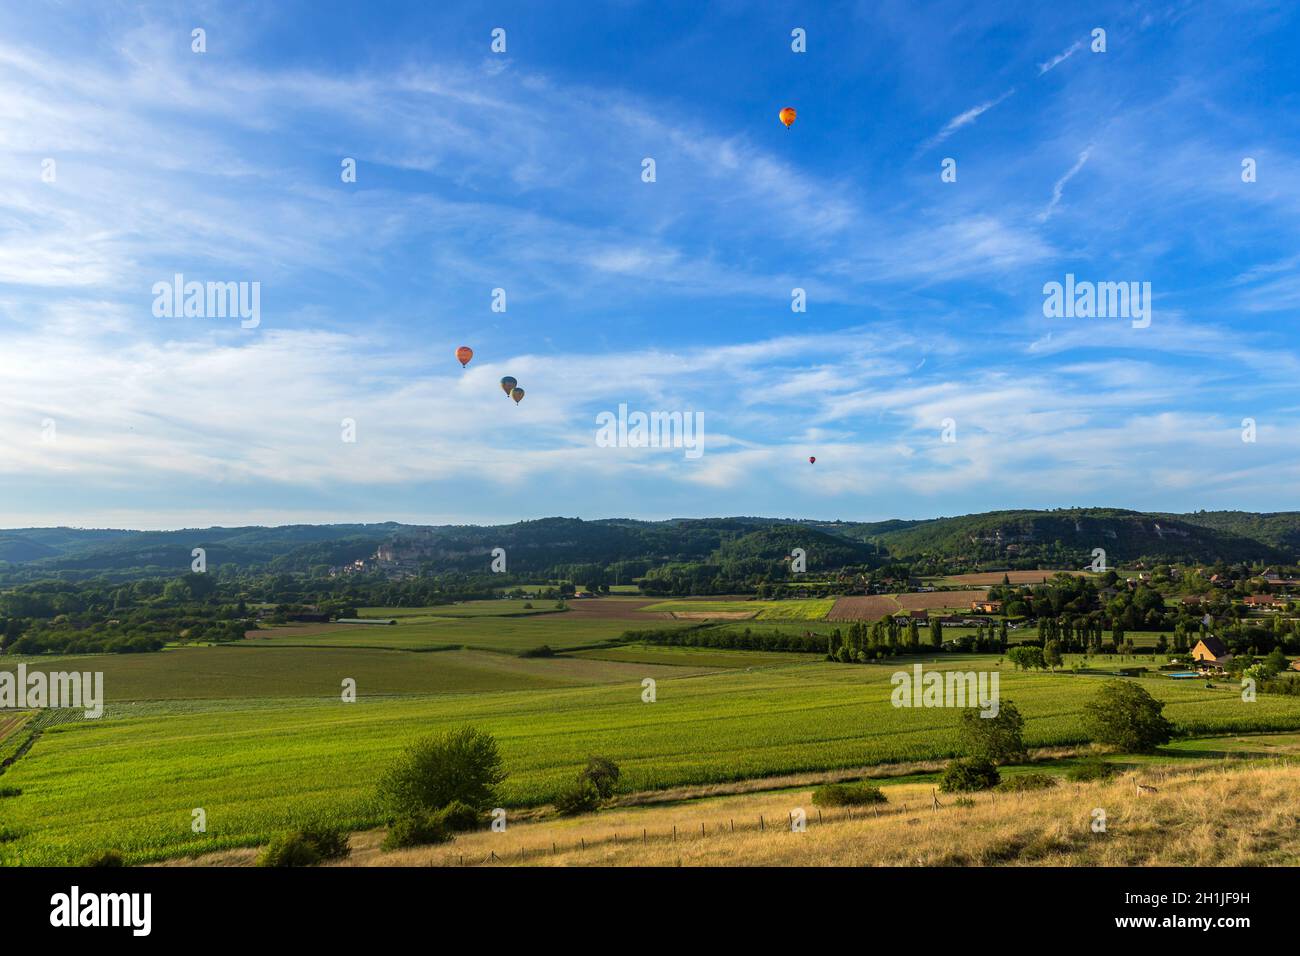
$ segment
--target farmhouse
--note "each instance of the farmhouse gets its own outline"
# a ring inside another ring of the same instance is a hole
[[[1002,601],[980,601],[976,600],[971,602],[971,610],[976,612],[994,614],[1001,613],[1003,605]]]
[[[1197,642],[1191,652],[1193,660],[1203,665],[1217,665],[1220,669],[1229,662],[1233,656],[1221,640],[1211,635],[1208,635]]]
[[[910,609],[892,615],[896,620],[907,621],[913,619],[923,622],[927,622],[929,618],[929,612],[925,609]]]
[[[1244,600],[1245,605],[1252,607],[1284,607],[1287,602],[1282,596],[1264,593],[1262,594],[1254,594],[1247,596]]]

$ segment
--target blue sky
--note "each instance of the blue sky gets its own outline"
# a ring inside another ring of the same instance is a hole
[[[1296,320],[1300,304],[1300,85],[1294,53],[1300,17],[1287,3],[1049,4],[886,3],[776,4],[619,3],[25,4],[0,8],[0,524],[154,527],[310,521],[507,521],[549,515],[660,517],[747,514],[871,520],[1018,507],[1106,505],[1156,510],[1300,508]],[[1117,318],[1045,318],[1042,287],[1070,272],[1081,280],[1151,282],[1154,306],[1148,329]],[[153,285],[178,273],[190,280],[261,283],[261,321],[153,316]],[[599,447],[595,417],[624,403],[632,410],[704,413],[705,450]],[[508,373],[528,391],[517,408],[496,385]],[[477,352],[463,372],[452,354],[462,344]],[[791,51],[792,29],[807,31],[807,53]],[[807,312],[791,312],[793,288],[806,289]],[[491,311],[492,289],[506,289],[507,312]],[[191,52],[193,28],[206,30],[206,53]],[[342,419],[356,420],[356,443],[341,441]],[[504,55],[489,48],[496,27],[507,30]],[[790,131],[776,120],[785,105],[799,112]],[[346,157],[357,160],[357,182],[340,179]],[[957,181],[940,180],[945,158],[956,159]],[[656,182],[641,181],[644,158],[656,160]],[[1256,441],[1241,441],[1245,417],[1256,419]],[[1096,27],[1106,30],[1105,53],[1090,50]],[[1246,157],[1256,160],[1256,182],[1241,181]]]

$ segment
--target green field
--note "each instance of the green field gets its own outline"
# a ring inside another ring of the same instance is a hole
[[[572,612],[511,617],[467,614],[459,616],[435,617],[426,610],[401,619],[396,626],[365,625],[354,627],[343,626],[321,633],[307,633],[313,629],[288,627],[259,630],[246,639],[246,643],[269,647],[280,646],[378,648],[405,650],[435,650],[452,646],[512,653],[548,646],[555,650],[587,646],[612,640],[631,628],[643,626],[634,621],[602,619],[577,615]],[[672,628],[674,622],[648,617],[646,625]]]
[[[455,650],[420,654],[386,650],[364,649],[234,646],[176,648],[148,654],[114,654],[26,659],[29,669],[95,671],[104,673],[104,693],[108,701],[316,697],[337,701],[344,678],[355,680],[358,695],[469,693],[563,687],[620,680],[639,680],[644,676],[681,676],[680,667],[650,668],[608,661],[556,658],[524,658],[480,651]],[[0,670],[13,670],[16,666],[5,661]]]
[[[814,656],[794,653],[713,649],[705,647],[691,647],[660,645],[630,644],[609,648],[572,652],[569,657],[597,660],[636,662],[640,663],[717,668],[737,668],[762,667],[818,659]]]
[[[502,616],[525,616],[558,611],[553,600],[534,600],[503,599],[499,600],[485,600],[415,608],[369,607],[358,609],[361,618],[396,618],[404,622],[415,622],[446,618]],[[532,608],[526,608],[525,604],[533,604]]]
[[[656,703],[642,703],[640,679],[585,687],[422,697],[362,698],[357,704],[279,699],[120,705],[100,721],[77,721],[48,730],[3,776],[4,785],[22,788],[22,795],[4,799],[5,820],[17,838],[0,843],[0,862],[32,864],[74,862],[90,851],[118,847],[134,862],[261,841],[298,820],[313,818],[361,829],[381,822],[371,799],[376,778],[407,742],[423,734],[468,722],[497,735],[510,776],[503,788],[503,805],[517,807],[549,801],[594,751],[614,757],[623,766],[622,790],[636,790],[944,756],[956,752],[956,709],[903,709],[890,706],[890,676],[897,666],[853,666],[807,662],[659,680]],[[1235,690],[1153,678],[1141,683],[1168,704],[1165,713],[1185,731],[1200,735],[1300,729],[1300,698],[1264,696],[1245,704]],[[1076,715],[1097,690],[1098,678],[1003,671],[1001,697],[1014,700],[1027,719],[1025,739],[1032,745],[1075,743],[1084,738]],[[947,657],[940,666],[995,668],[996,657]],[[191,809],[207,810],[208,833],[191,833]]]
[[[680,614],[705,615],[719,613],[727,615],[746,613],[752,613],[755,620],[815,621],[824,619],[834,605],[834,599],[808,599],[802,600],[758,601],[738,600],[734,601],[682,600],[665,601],[645,607],[643,611]]]

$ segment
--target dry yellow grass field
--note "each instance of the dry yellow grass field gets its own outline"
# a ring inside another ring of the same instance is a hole
[[[1192,767],[1163,766],[1126,774],[1110,782],[1076,784],[1062,779],[1055,789],[1022,794],[975,794],[963,801],[951,794],[935,794],[929,784],[886,785],[889,803],[879,807],[817,811],[809,789],[735,795],[675,804],[610,809],[591,815],[510,823],[506,831],[462,834],[453,843],[387,853],[380,850],[382,830],[353,835],[351,856],[334,866],[430,866],[532,865],[538,866],[912,866],[1071,865],[1086,866],[1255,866],[1300,865],[1300,765],[1238,761]],[[200,865],[251,865],[258,851],[244,848],[198,859]],[[797,807],[806,811],[806,831],[792,832],[789,816]],[[1105,830],[1094,830],[1098,809],[1105,813]],[[1138,783],[1157,789],[1138,794]]]

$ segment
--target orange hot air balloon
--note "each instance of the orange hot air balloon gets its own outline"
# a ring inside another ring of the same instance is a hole
[[[473,357],[473,350],[466,346],[461,346],[456,351],[456,359],[461,362],[462,367],[466,367]]]
[[[810,464],[814,464],[816,460],[815,456],[810,456],[809,459]]]
[[[779,113],[779,120],[788,128],[792,125],[796,118],[796,112],[794,108],[788,106],[781,109]]]
[[[516,386],[510,392],[510,396],[517,405],[523,398],[525,396],[525,392],[523,388]]]
[[[504,393],[509,397],[512,390],[518,384],[516,379],[511,376],[505,376],[500,381],[500,385]]]

